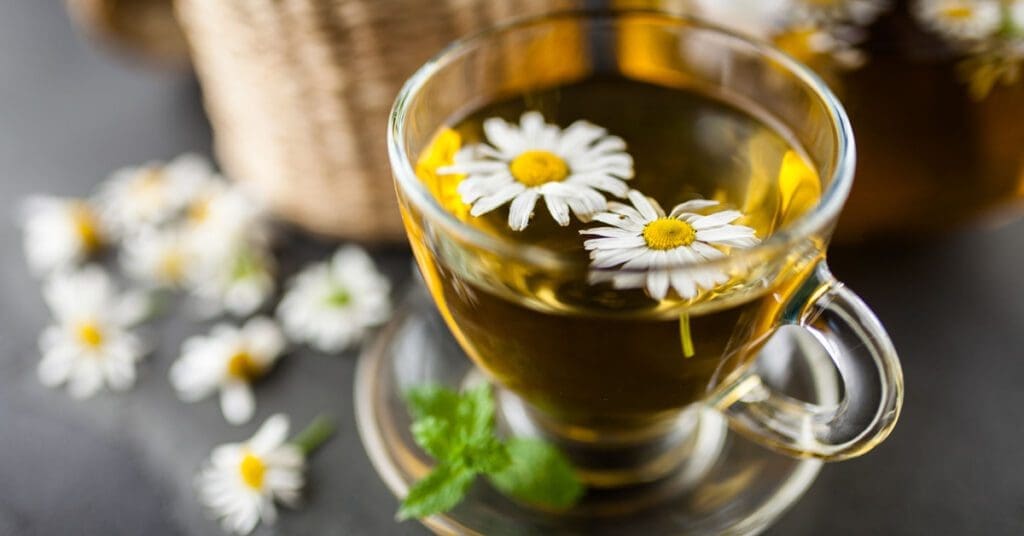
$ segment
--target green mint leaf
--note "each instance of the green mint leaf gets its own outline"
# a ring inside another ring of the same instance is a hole
[[[483,382],[480,386],[467,390],[461,396],[459,417],[460,425],[469,437],[493,436],[494,428],[495,405],[490,385]]]
[[[405,520],[411,518],[421,518],[449,510],[458,504],[463,498],[477,474],[470,469],[462,466],[442,464],[435,467],[432,472],[413,486],[402,503],[397,514],[398,520]]]
[[[425,385],[416,387],[407,391],[406,396],[408,407],[414,419],[422,419],[428,417],[433,417],[451,423],[456,422],[462,397],[456,392],[436,385]]]
[[[477,437],[472,443],[467,444],[461,452],[460,461],[468,467],[480,473],[492,473],[504,470],[511,464],[511,458],[505,445],[494,435]]]
[[[414,440],[426,452],[439,461],[453,461],[458,455],[455,439],[452,434],[452,428],[450,423],[437,417],[424,417],[415,421],[411,428]]]
[[[584,489],[569,462],[557,448],[541,440],[532,438],[513,438],[505,445],[512,462],[503,470],[489,475],[489,479],[496,488],[503,493],[524,502],[555,509],[564,509],[573,506],[583,494]]]

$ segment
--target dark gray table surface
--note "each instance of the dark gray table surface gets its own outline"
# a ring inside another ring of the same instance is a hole
[[[19,235],[12,223],[15,202],[33,192],[85,195],[108,172],[120,166],[194,150],[209,154],[210,136],[195,82],[188,74],[150,71],[107,54],[76,37],[59,2],[51,0],[8,0],[0,3],[0,216],[0,396],[0,535],[53,535],[218,534],[218,528],[205,518],[191,491],[193,471],[215,444],[247,437],[262,418],[275,411],[287,411],[299,425],[324,410],[337,417],[340,431],[312,460],[306,506],[284,515],[274,531],[263,529],[258,534],[421,534],[426,531],[414,523],[396,524],[392,518],[396,503],[371,468],[357,436],[350,393],[355,356],[325,357],[306,351],[291,355],[258,389],[258,418],[240,429],[225,425],[214,401],[188,405],[177,402],[165,376],[183,338],[205,328],[182,315],[170,314],[149,328],[157,349],[142,367],[137,389],[124,395],[103,395],[83,403],[71,401],[63,392],[44,389],[35,380],[36,336],[48,319],[36,283],[26,273]],[[890,441],[863,458],[826,467],[808,494],[770,532],[774,534],[1024,534],[1024,340],[1024,221],[1001,228],[964,231],[916,246],[832,251],[832,269],[870,303],[890,332],[904,364],[908,388],[903,417]],[[285,272],[330,250],[333,245],[293,232],[284,248]],[[408,254],[402,248],[374,252],[399,285],[409,277]]]

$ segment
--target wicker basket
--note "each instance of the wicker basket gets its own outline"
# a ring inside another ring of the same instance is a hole
[[[229,175],[249,183],[284,217],[320,233],[366,241],[394,241],[403,237],[387,161],[385,139],[386,115],[401,84],[416,68],[450,41],[511,16],[539,13],[574,4],[545,0],[176,0],[176,11],[189,40],[194,64],[203,88],[205,104],[214,128],[217,157]]]

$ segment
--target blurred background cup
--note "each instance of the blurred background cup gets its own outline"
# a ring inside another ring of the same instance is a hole
[[[840,97],[849,112],[860,143],[858,179],[836,233],[838,242],[907,238],[933,234],[980,220],[1015,216],[1024,192],[1024,88],[1019,71],[1024,57],[1024,0],[259,0],[67,0],[78,21],[96,33],[157,58],[182,58],[184,45],[171,16],[176,11],[187,38],[213,127],[218,160],[230,176],[252,183],[282,216],[319,233],[371,241],[397,241],[403,236],[388,178],[382,126],[393,94],[418,65],[452,39],[507,18],[575,7],[642,7],[700,16],[732,29],[770,41],[817,71]]]

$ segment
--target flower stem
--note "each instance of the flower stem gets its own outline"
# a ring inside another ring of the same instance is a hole
[[[680,334],[683,353],[685,358],[689,358],[695,356],[695,350],[693,344],[688,313],[683,313],[680,317]]]
[[[295,445],[307,456],[332,436],[335,431],[335,426],[331,418],[325,415],[319,415],[303,430],[293,438],[291,442]]]

